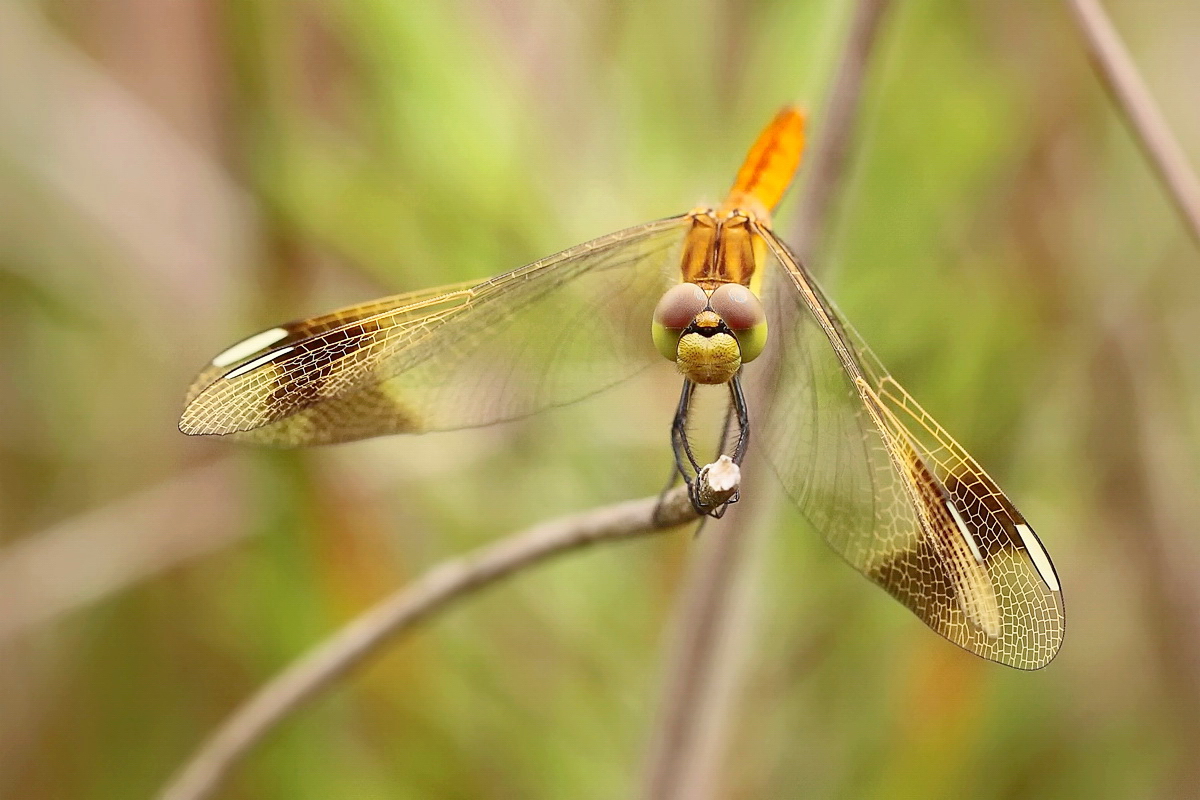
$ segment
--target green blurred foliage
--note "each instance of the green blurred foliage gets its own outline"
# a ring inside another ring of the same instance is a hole
[[[494,274],[585,239],[721,197],[754,134],[780,104],[799,99],[819,117],[847,19],[849,3],[364,1],[20,1],[0,16],[0,377],[0,581],[31,562],[38,570],[0,591],[0,760],[0,796],[18,798],[144,798],[253,689],[341,623],[436,562],[553,515],[657,491],[669,472],[668,425],[678,389],[669,374],[646,376],[579,404],[492,428],[278,454],[183,438],[174,427],[185,386],[204,359],[252,329],[381,294]],[[817,271],[888,366],[1019,500],[1057,560],[1072,621],[1061,657],[1045,671],[1027,675],[976,660],[941,640],[830,554],[794,511],[780,506],[756,563],[754,632],[723,763],[721,796],[744,798],[1118,798],[1192,794],[1200,732],[1200,614],[1193,587],[1200,284],[1196,252],[1088,67],[1077,36],[1059,5],[917,0],[897,4],[873,65],[852,167]],[[683,532],[584,553],[528,573],[453,608],[292,719],[240,768],[222,796],[232,798],[614,798],[634,795],[658,701],[666,636],[694,539]],[[1122,1],[1111,10],[1194,163],[1200,163],[1195,3]],[[787,232],[797,192],[777,217]]]

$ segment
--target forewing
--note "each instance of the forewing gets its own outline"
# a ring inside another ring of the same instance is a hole
[[[677,256],[688,217],[680,216],[610,234],[485,281],[396,296],[261,332],[224,352],[193,383],[179,428],[188,434],[228,434],[240,439],[285,446],[338,442],[385,434],[462,428],[516,418],[547,407],[570,402],[606,388],[659,359],[650,336],[650,320],[659,296],[678,276]]]
[[[1060,587],[1052,563],[1028,523],[980,466],[888,375],[855,333],[844,323],[799,261],[768,229],[758,229],[779,269],[769,269],[769,357],[776,366],[777,383],[765,388],[759,441],[792,500],[839,554],[947,639],[985,658],[1022,669],[1036,669],[1050,662],[1062,643],[1065,619]]]

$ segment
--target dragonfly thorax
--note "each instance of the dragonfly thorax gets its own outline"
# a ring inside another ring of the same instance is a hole
[[[676,363],[681,373],[694,382],[704,384],[723,384],[735,376],[742,364],[757,357],[765,345],[767,329],[765,314],[760,302],[749,289],[739,284],[722,284],[710,293],[695,283],[681,283],[666,292],[656,307],[652,331],[656,346],[663,356]]]

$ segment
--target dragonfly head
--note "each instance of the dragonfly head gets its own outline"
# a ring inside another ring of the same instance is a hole
[[[752,360],[761,353],[766,341],[767,329],[765,313],[757,297],[745,286],[732,283],[722,284],[710,293],[695,283],[680,283],[666,292],[656,307],[653,323],[653,338],[657,348],[664,357],[676,363],[680,371],[690,380],[704,384],[718,384],[728,382],[743,364]]]

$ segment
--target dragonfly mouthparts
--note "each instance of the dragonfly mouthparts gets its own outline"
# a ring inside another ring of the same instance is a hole
[[[711,310],[706,310],[697,315],[683,333],[697,333],[704,336],[710,337],[720,333],[733,333],[721,317]]]

